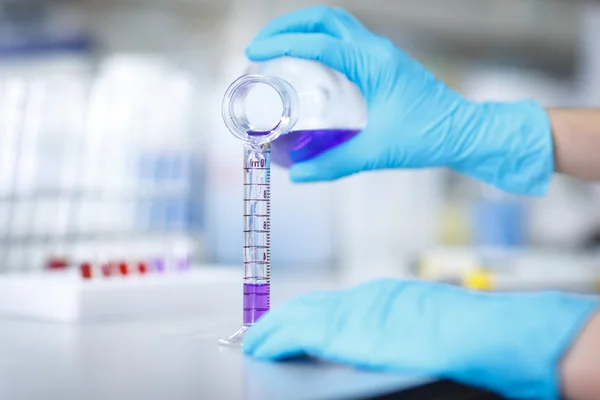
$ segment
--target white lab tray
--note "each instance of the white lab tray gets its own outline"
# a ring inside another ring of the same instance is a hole
[[[182,312],[217,313],[234,310],[241,305],[243,272],[241,268],[231,267],[201,266],[180,273],[150,274],[143,276],[116,276],[108,278],[82,279],[77,270],[39,272],[27,274],[0,275],[0,315],[7,316],[26,317],[63,322],[76,322],[135,318]]]

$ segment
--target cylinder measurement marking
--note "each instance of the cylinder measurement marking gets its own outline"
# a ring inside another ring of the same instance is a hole
[[[244,168],[243,204],[244,230],[243,260],[244,270],[244,304],[243,313],[245,326],[251,325],[266,312],[270,309],[270,145],[266,144],[258,147],[250,145],[245,145]]]
[[[270,161],[270,147],[266,145],[259,149],[246,148],[244,171],[244,212],[243,216],[245,220],[244,230],[243,263],[246,272],[244,282],[254,284],[266,284],[268,289],[270,284]],[[266,306],[266,310],[255,310],[264,312],[270,308],[270,289],[260,296],[266,300],[262,303],[262,307]]]

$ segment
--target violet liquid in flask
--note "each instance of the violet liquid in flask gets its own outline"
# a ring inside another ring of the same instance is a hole
[[[280,136],[272,142],[272,149],[271,160],[276,164],[285,167],[289,167],[295,163],[305,161],[322,153],[350,139],[360,132],[360,129],[352,128],[326,128],[324,129],[317,129],[295,130]],[[251,135],[257,133],[249,132]]]
[[[313,158],[354,137],[363,129],[366,122],[366,106],[358,88],[339,73],[313,61],[284,57],[252,66],[248,74],[241,76],[228,87],[222,102],[222,114],[226,126],[232,134],[244,143],[243,175],[244,231],[243,254],[244,275],[243,282],[243,326],[231,336],[218,340],[221,345],[240,346],[247,330],[270,309],[270,194],[270,169],[271,161],[280,166],[285,167]]]
[[[305,161],[317,156],[357,135],[366,125],[366,105],[359,89],[342,74],[317,62],[287,57],[283,57],[264,62],[252,64],[247,73],[236,80],[230,85],[224,97],[222,111],[225,124],[234,135],[238,136],[259,138],[268,137],[271,145],[271,161],[278,166],[289,167],[295,163]]]

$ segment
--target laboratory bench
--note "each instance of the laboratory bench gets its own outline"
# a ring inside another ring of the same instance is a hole
[[[194,318],[174,317],[156,321],[87,324],[55,324],[14,319],[0,320],[0,398],[10,400],[60,399],[65,400],[114,400],[153,399],[189,400],[206,399],[288,400],[329,399],[419,399],[454,400],[494,399],[495,397],[481,391],[445,381],[436,381],[426,378],[395,374],[370,372],[306,359],[272,363],[257,361],[243,355],[241,350],[218,346],[216,331],[207,329],[204,321]],[[221,321],[213,325],[226,334],[235,326]]]
[[[185,310],[159,315],[147,315],[136,318],[110,318],[71,322],[47,321],[32,318],[0,317],[0,399],[15,400],[59,399],[64,400],[112,400],[159,399],[182,400],[215,399],[280,400],[362,399],[449,400],[499,399],[488,393],[447,381],[401,374],[366,371],[309,359],[298,359],[274,363],[258,361],[243,355],[240,349],[218,346],[217,339],[232,333],[239,328],[241,296],[230,296],[225,289],[222,297],[214,300],[214,312],[192,312]],[[273,285],[273,298],[275,303],[304,290],[331,287],[325,280],[319,280],[320,286],[294,282],[295,291],[282,284]]]

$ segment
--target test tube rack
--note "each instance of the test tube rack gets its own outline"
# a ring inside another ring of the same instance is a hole
[[[83,276],[78,268],[63,270],[0,275],[0,315],[68,323],[124,320],[182,313],[189,315],[204,315],[210,312],[221,313],[228,310],[227,303],[237,310],[235,306],[241,302],[239,269],[220,266],[203,266],[193,266],[188,270],[179,273],[118,275],[108,278],[100,276],[96,279],[89,279]]]

